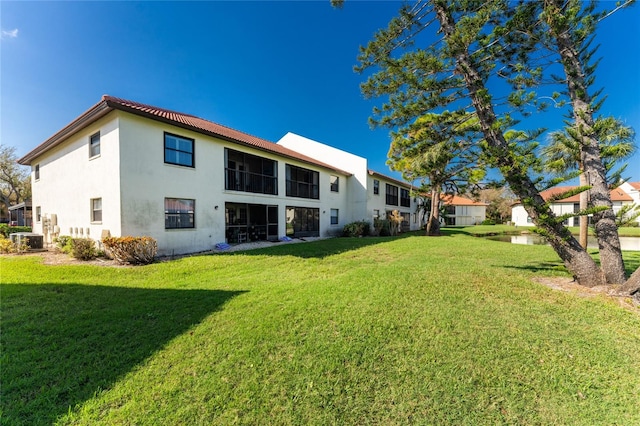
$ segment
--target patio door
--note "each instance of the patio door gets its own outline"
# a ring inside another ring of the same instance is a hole
[[[278,239],[278,205],[268,205],[267,208],[267,240],[273,241]]]

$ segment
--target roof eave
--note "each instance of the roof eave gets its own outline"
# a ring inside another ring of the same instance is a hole
[[[18,163],[22,165],[30,165],[32,161],[40,155],[65,141],[65,140],[85,127],[101,118],[114,109],[103,99],[62,129],[18,160]]]

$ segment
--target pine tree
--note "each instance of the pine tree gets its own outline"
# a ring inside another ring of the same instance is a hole
[[[533,2],[511,3],[504,1],[456,1],[430,0],[404,6],[386,28],[378,31],[371,42],[361,50],[357,70],[376,69],[361,86],[366,97],[387,97],[381,108],[375,108],[371,124],[397,129],[426,114],[447,110],[457,114],[475,114],[483,137],[476,141],[487,164],[498,169],[516,196],[520,199],[532,220],[579,282],[587,286],[621,282],[616,272],[622,264],[613,257],[605,255],[607,265],[601,269],[562,224],[564,217],[556,217],[540,194],[542,179],[531,172],[540,166],[535,139],[541,134],[541,128],[530,133],[519,131],[517,137],[506,137],[519,122],[517,116],[525,117],[546,107],[535,90],[543,83],[547,65],[557,58],[550,46],[557,46],[556,34],[548,29],[555,22],[546,18],[549,9],[540,9],[555,2]],[[604,199],[593,205],[600,209],[598,236],[606,240],[617,240],[617,230],[610,227]],[[592,144],[584,168],[588,172],[605,168],[597,151],[594,155]],[[575,37],[572,46],[586,52],[588,46],[579,44],[588,40]],[[492,91],[498,80],[498,86],[510,85],[511,91],[507,93]],[[572,107],[577,110],[571,90],[583,97],[582,92],[567,86]],[[601,199],[600,183],[590,182]],[[578,67],[589,57],[576,58]],[[553,93],[554,103],[561,94]],[[586,129],[584,123],[578,123],[579,128]],[[581,109],[579,115],[584,118],[586,113]],[[584,17],[593,12],[586,9]]]

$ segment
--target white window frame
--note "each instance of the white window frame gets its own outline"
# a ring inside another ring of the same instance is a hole
[[[101,197],[95,197],[97,198],[93,198],[90,200],[91,216],[91,223],[102,223],[103,214],[102,199]],[[99,202],[99,208],[96,208],[96,202]],[[99,211],[99,217],[95,214]]]
[[[100,156],[101,154],[101,137],[100,132],[99,132],[92,134],[89,138],[89,158],[95,158]],[[97,143],[94,143],[94,138],[96,138],[97,136]]]
[[[330,178],[330,188],[331,192],[339,192],[339,176],[331,175]]]
[[[334,208],[330,209],[330,224],[333,225],[338,225],[339,223],[339,209],[332,209]]]

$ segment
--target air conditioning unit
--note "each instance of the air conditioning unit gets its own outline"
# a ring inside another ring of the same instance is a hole
[[[25,244],[31,249],[43,249],[44,245],[43,235],[33,233],[23,232],[18,233],[14,233],[10,234],[10,239],[14,244],[19,245]]]

